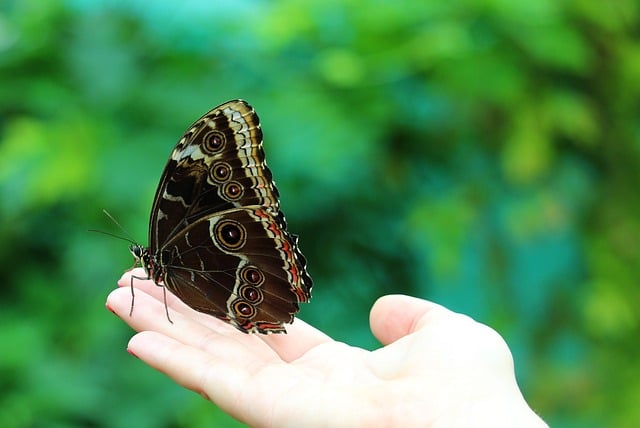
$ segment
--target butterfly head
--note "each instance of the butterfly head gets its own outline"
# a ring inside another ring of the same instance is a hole
[[[152,255],[149,251],[149,249],[138,244],[131,244],[129,249],[135,260],[134,266],[141,265],[144,269],[148,278],[153,280],[158,285],[164,282],[165,273],[166,271],[161,262],[159,263],[157,257]]]
[[[152,272],[153,268],[150,255],[148,249],[138,244],[133,244],[128,247],[135,260],[134,266],[141,265],[149,276]]]
[[[133,256],[136,262],[136,264],[142,261],[142,260],[144,256],[147,252],[145,248],[138,244],[133,244],[129,246],[129,249]]]

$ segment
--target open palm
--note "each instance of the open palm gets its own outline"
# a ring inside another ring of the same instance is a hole
[[[543,422],[529,409],[516,384],[510,351],[500,336],[492,329],[434,303],[402,295],[385,296],[377,301],[371,311],[370,321],[372,332],[384,346],[376,351],[368,351],[336,341],[299,319],[287,327],[288,335],[247,335],[215,318],[192,310],[171,294],[167,294],[173,325],[166,318],[161,288],[149,281],[134,280],[136,297],[133,315],[129,316],[131,301],[129,271],[119,281],[120,288],[108,295],[107,306],[139,333],[130,340],[128,350],[151,366],[164,373],[181,385],[202,395],[239,420],[253,426],[297,427],[326,426],[544,426]],[[133,270],[134,275],[143,276],[142,270]]]

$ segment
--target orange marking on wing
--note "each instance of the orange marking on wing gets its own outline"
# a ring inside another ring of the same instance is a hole
[[[288,257],[286,258],[290,259],[293,259],[293,254],[292,247],[290,243],[290,242],[285,240],[284,242],[283,240],[282,250],[286,253]]]
[[[294,290],[294,291],[298,297],[298,301],[300,302],[304,302],[308,301],[308,296],[301,287],[296,287]]]
[[[284,330],[284,329],[281,324],[277,324],[265,322],[260,322],[256,323],[256,325],[259,329],[264,330],[274,330],[279,331]]]
[[[269,223],[268,229],[273,232],[276,236],[282,236],[282,233],[275,223],[271,223],[270,225]]]
[[[254,212],[258,217],[263,218],[269,218],[269,216],[264,210],[256,209]]]

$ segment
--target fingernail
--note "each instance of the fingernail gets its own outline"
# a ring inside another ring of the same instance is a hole
[[[112,308],[108,302],[105,305],[106,308],[111,312],[115,314],[117,313],[112,309]]]
[[[126,349],[129,354],[136,358],[140,358],[129,348]]]

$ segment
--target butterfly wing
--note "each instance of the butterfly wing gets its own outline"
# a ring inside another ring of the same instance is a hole
[[[278,192],[265,161],[259,120],[253,109],[246,102],[237,100],[225,103],[213,109],[195,122],[178,142],[164,170],[155,198],[150,221],[149,248],[165,271],[164,282],[166,287],[193,309],[219,317],[246,332],[284,332],[282,324],[291,322],[300,302],[309,301],[312,282],[306,271],[306,262],[297,245],[297,237],[287,232],[285,218],[279,207]]]
[[[162,175],[155,197],[151,213],[149,237],[150,250],[156,250],[190,224],[206,215],[228,209],[246,206],[265,206],[279,212],[279,194],[272,180],[272,174],[266,164],[262,143],[262,132],[256,113],[245,101],[235,100],[216,107],[194,122],[181,138],[174,149]]]
[[[293,316],[299,309],[298,303],[308,301],[310,296],[310,280],[305,270],[305,261],[297,248],[297,238],[284,230],[270,211],[264,208],[240,208],[217,213],[199,220],[192,224],[165,247],[165,258],[169,264],[165,278],[166,287],[196,310],[216,316],[230,323],[245,332],[285,332],[282,324],[292,322]]]

